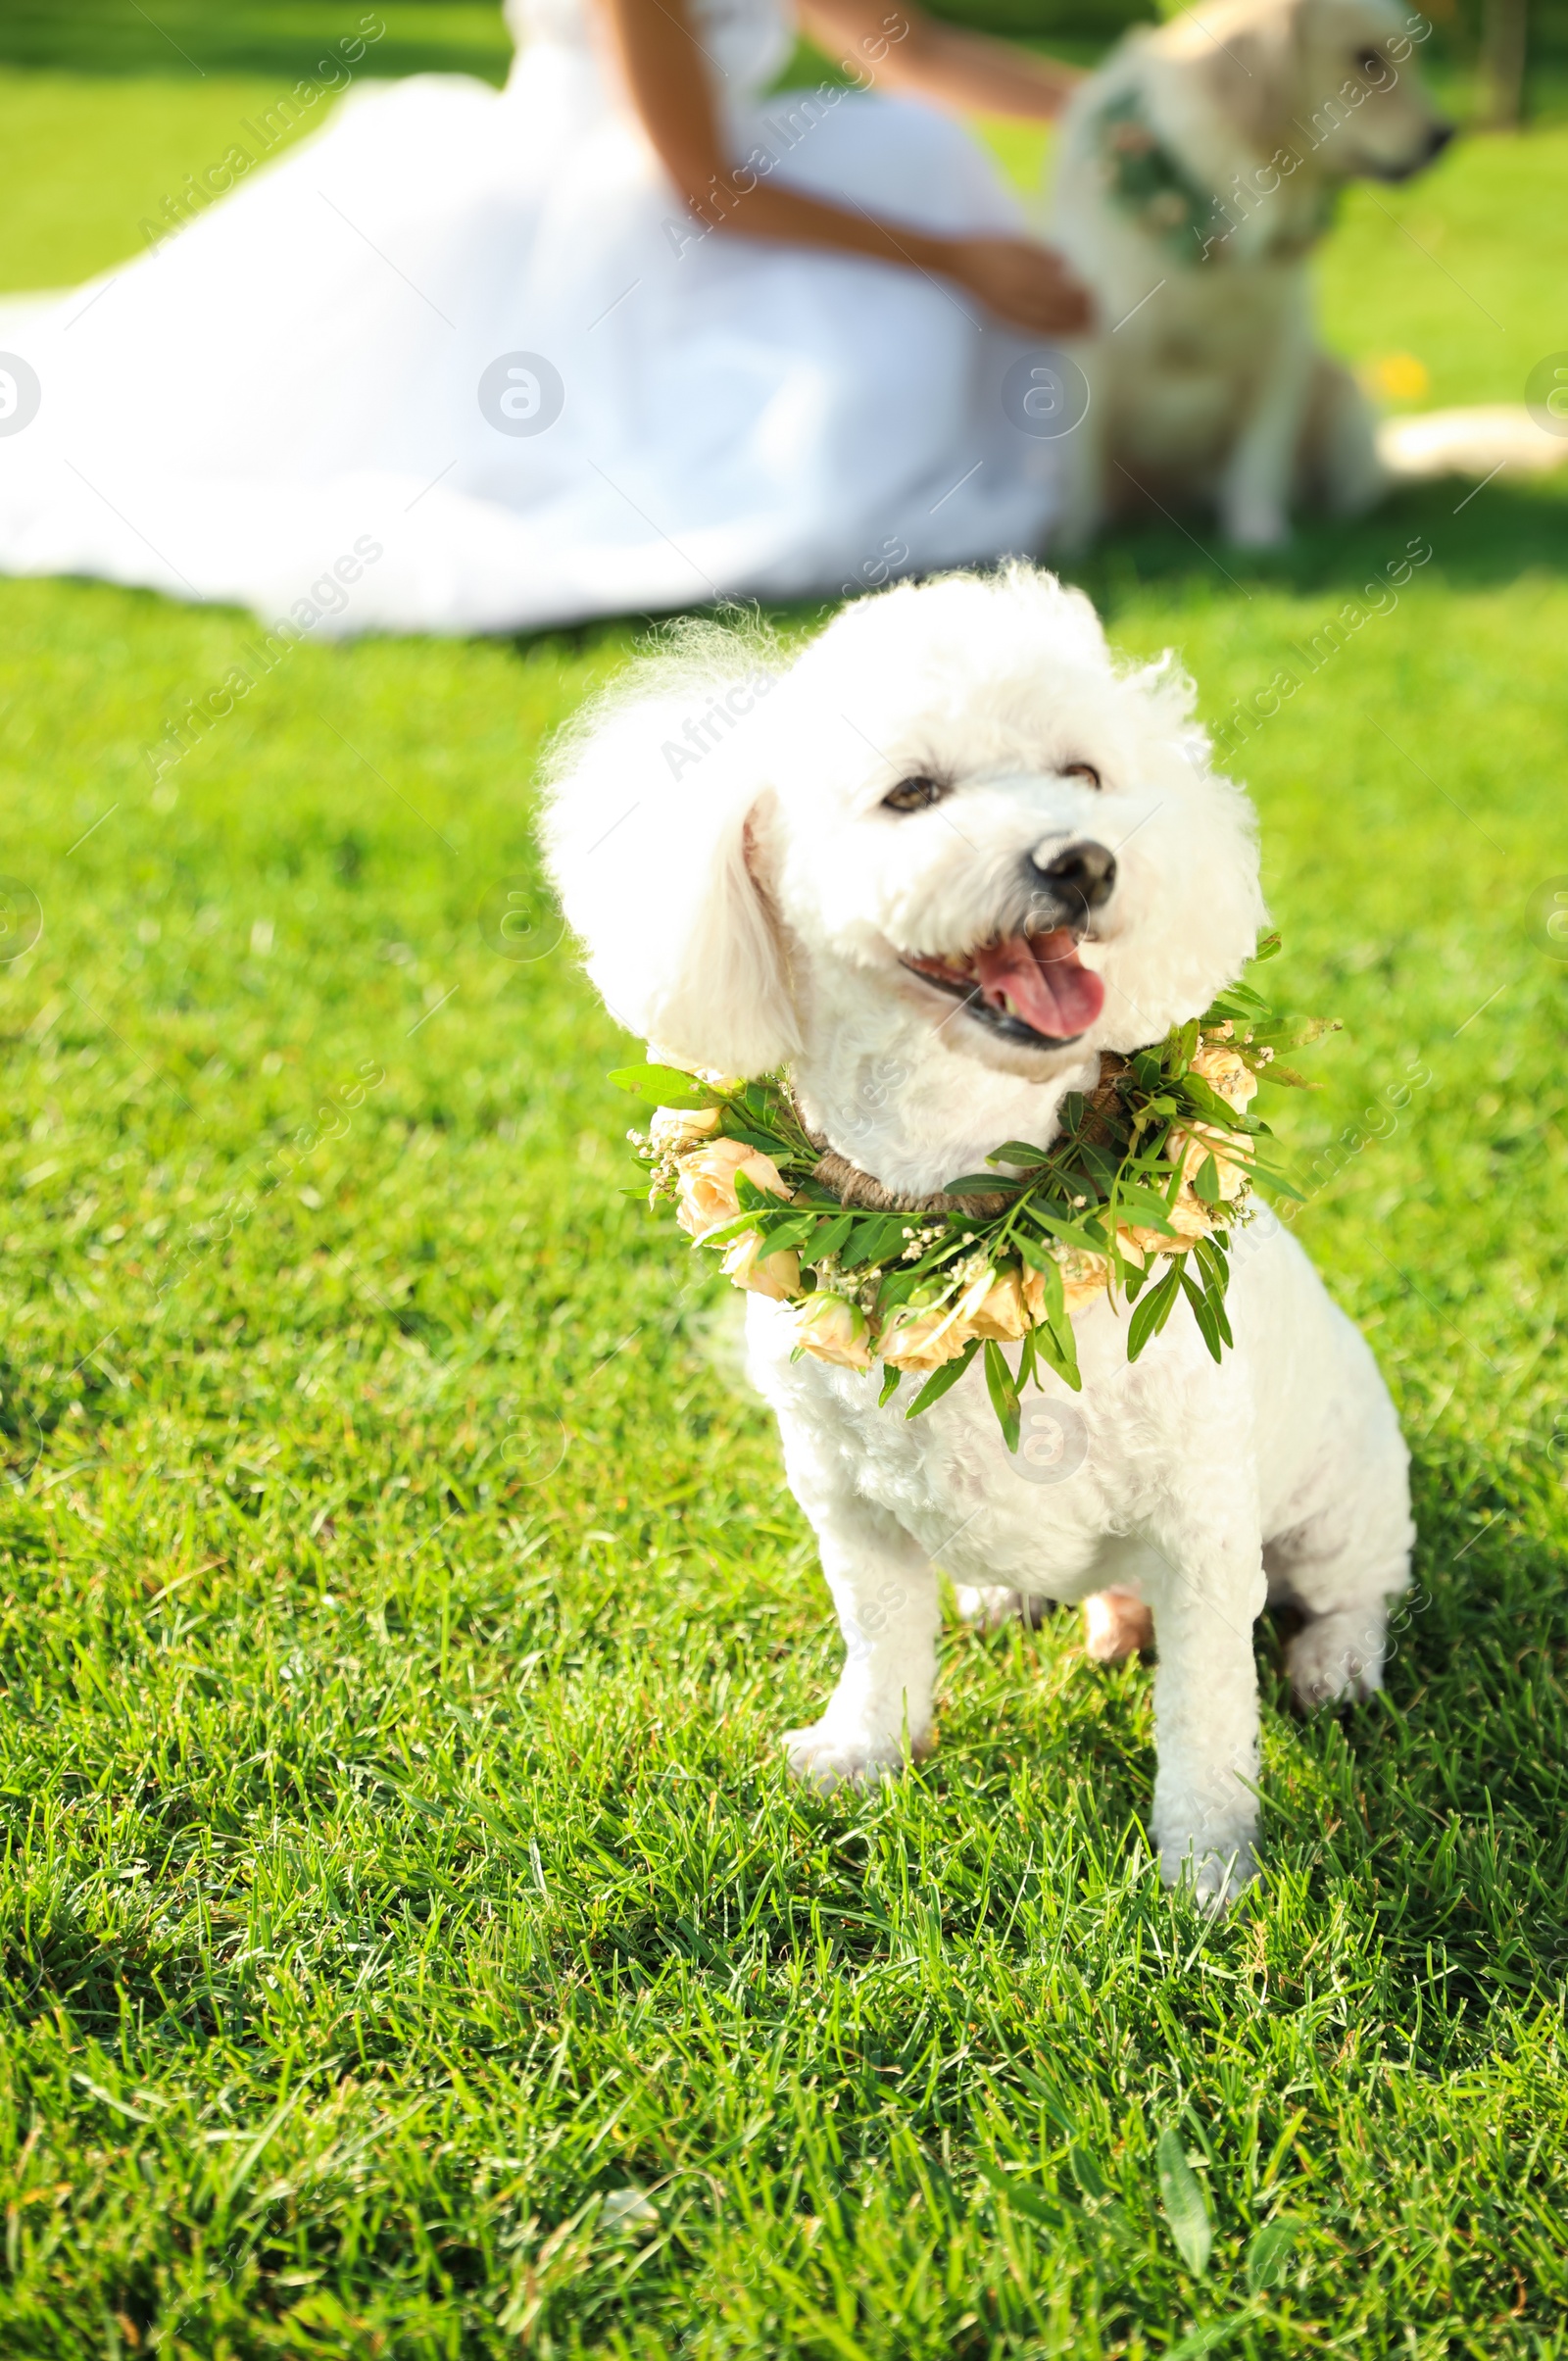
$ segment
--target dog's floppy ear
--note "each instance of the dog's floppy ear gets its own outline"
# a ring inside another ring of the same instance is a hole
[[[1268,153],[1285,140],[1298,99],[1300,74],[1300,21],[1311,0],[1246,0],[1205,7],[1201,0],[1171,26],[1173,52],[1187,58],[1228,121],[1260,152]]]
[[[756,1077],[775,1067],[801,1045],[778,927],[749,860],[754,830],[768,814],[766,698],[776,683],[761,667],[719,674],[678,659],[657,660],[591,711],[556,755],[545,833],[550,863],[566,916],[586,947],[588,970],[612,1014],[665,1058],[724,1074]]]

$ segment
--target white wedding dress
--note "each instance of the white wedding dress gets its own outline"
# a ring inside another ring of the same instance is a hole
[[[587,0],[510,0],[520,50],[504,92],[466,77],[429,75],[352,89],[321,131],[252,173],[166,243],[72,294],[0,303],[0,572],[96,575],[187,598],[235,602],[327,637],[373,629],[460,632],[522,628],[741,596],[829,595],[899,572],[1040,548],[1056,505],[1053,447],[1008,423],[1000,380],[1026,351],[954,285],[908,269],[731,235],[701,233],[667,182],[600,51]],[[779,182],[938,233],[1017,232],[1020,209],[962,127],[928,107],[862,93],[760,95],[791,52],[787,0],[695,0],[693,18],[736,162],[758,152]]]

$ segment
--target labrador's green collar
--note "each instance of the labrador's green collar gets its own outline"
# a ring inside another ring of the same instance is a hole
[[[1239,223],[1222,199],[1194,180],[1154,132],[1137,92],[1126,92],[1106,102],[1096,119],[1095,139],[1104,184],[1111,202],[1164,247],[1180,267],[1211,267],[1231,258],[1230,236]],[[1262,251],[1268,260],[1297,260],[1322,237],[1333,217],[1334,191],[1325,190],[1305,227],[1283,225]],[[1269,204],[1269,195],[1258,191],[1258,205]]]

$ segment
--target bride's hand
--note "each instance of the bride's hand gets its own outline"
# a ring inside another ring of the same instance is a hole
[[[1055,251],[1028,240],[1001,236],[944,241],[944,269],[1001,320],[1029,333],[1070,334],[1088,329],[1093,318],[1090,296]]]

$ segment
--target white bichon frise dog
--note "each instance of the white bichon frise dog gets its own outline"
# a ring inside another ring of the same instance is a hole
[[[1241,791],[1211,769],[1187,684],[1171,664],[1119,668],[1086,598],[1023,566],[900,587],[849,607],[792,661],[714,626],[648,664],[584,719],[559,759],[549,833],[555,877],[607,1007],[663,1058],[736,1076],[787,1067],[808,1128],[903,1202],[936,1193],[1007,1141],[1050,1142],[1064,1093],[1094,1088],[1102,1051],[1131,1053],[1202,1011],[1250,958],[1263,914],[1252,814]],[[958,1586],[1072,1602],[1108,1590],[1151,1610],[1157,1646],[1154,1831],[1167,1881],[1190,1873],[1201,1897],[1235,1893],[1252,1870],[1259,1730],[1251,1627],[1267,1598],[1292,1601],[1306,1619],[1290,1651],[1297,1693],[1313,1703],[1379,1686],[1387,1596],[1404,1587],[1411,1540],[1405,1447],[1372,1355],[1289,1233],[1265,1210],[1235,1238],[1229,1306],[1236,1347],[1215,1365],[1185,1303],[1131,1366],[1123,1314],[1102,1297],[1076,1318],[1082,1395],[1045,1371],[1024,1416],[1046,1451],[1008,1453],[977,1366],[912,1423],[897,1400],[879,1408],[877,1374],[794,1356],[785,1306],[754,1295],[747,1306],[752,1371],[779,1416],[789,1483],[814,1529],[847,1647],[844,1674],[819,1720],[785,1739],[793,1770],[817,1785],[874,1777],[932,1745],[940,1565]]]

